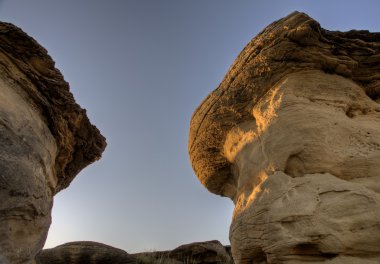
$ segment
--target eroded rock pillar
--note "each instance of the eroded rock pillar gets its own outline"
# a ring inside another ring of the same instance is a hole
[[[54,63],[45,50],[35,41],[15,26],[5,23],[0,23],[0,201],[0,264],[21,264],[32,263],[36,254],[43,248],[51,221],[51,211],[53,203],[53,196],[61,190],[67,187],[80,170],[95,160],[99,159],[106,145],[104,137],[100,133],[89,121],[84,110],[76,104],[67,84],[58,70],[54,68]]]
[[[205,99],[193,115],[190,129],[189,152],[193,167],[202,184],[212,192],[232,199],[235,205],[230,231],[232,251],[236,263],[378,263],[380,259],[380,77],[380,34],[365,31],[333,32],[322,29],[318,23],[303,13],[295,12],[287,17],[273,23],[249,43],[233,64],[220,86]]]

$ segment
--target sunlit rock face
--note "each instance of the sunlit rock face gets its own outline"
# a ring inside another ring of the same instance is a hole
[[[36,254],[41,250],[45,242],[51,220],[51,211],[54,194],[67,187],[79,171],[90,163],[98,159],[106,145],[104,138],[95,127],[91,125],[84,110],[76,104],[67,84],[58,70],[54,68],[54,63],[45,50],[31,38],[13,25],[0,22],[0,182],[0,264],[17,264],[32,263]]]
[[[230,69],[220,86],[205,99],[192,116],[190,132],[189,151],[192,164],[199,179],[211,192],[231,198],[235,204],[230,233],[232,253],[236,263],[380,263],[380,257],[380,34],[365,31],[333,32],[322,29],[318,23],[304,14],[296,12],[270,25],[247,45]]]
[[[256,121],[247,122],[230,131],[224,146],[226,155],[237,166],[238,190],[230,236],[235,256],[242,261],[250,259],[265,263],[290,263],[331,260],[346,263],[365,263],[361,256],[376,256],[380,250],[380,105],[370,99],[358,85],[340,76],[323,73],[319,71],[306,71],[288,75],[272,88],[255,106],[251,112]],[[242,143],[242,138],[248,139]],[[368,263],[375,260],[370,258]]]

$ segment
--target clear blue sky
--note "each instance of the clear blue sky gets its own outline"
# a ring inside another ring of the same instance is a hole
[[[108,146],[101,161],[95,163],[81,172],[68,188],[56,196],[53,211],[53,221],[45,247],[49,248],[69,241],[86,240],[98,241],[133,252],[156,249],[170,249],[185,243],[215,239],[229,245],[228,234],[233,205],[230,200],[208,193],[197,180],[190,166],[187,151],[187,137],[191,114],[204,97],[217,86],[238,54],[248,41],[267,25],[295,10],[304,11],[320,22],[323,27],[332,30],[367,29],[371,31],[380,31],[380,1],[316,0],[312,1],[270,0],[247,1],[207,0],[112,0],[108,1],[92,0],[2,0],[0,4],[0,20],[14,23],[32,36],[47,49],[71,86],[71,90],[79,104],[86,109],[91,120],[107,138]]]

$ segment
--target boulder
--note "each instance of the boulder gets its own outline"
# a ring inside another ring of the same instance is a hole
[[[51,221],[51,209],[54,195],[68,186],[81,169],[100,158],[106,144],[105,140],[96,127],[91,124],[84,110],[75,101],[62,75],[54,66],[54,62],[44,48],[20,29],[11,24],[0,22],[0,201],[0,263],[20,264],[31,263],[35,256],[43,247]]]
[[[41,252],[36,258],[36,264],[106,264],[110,263],[115,264],[132,264],[137,263],[135,258],[123,250],[99,243],[86,241],[80,241],[78,242],[73,242],[64,244],[51,249],[46,249]]]
[[[195,111],[190,124],[189,143],[190,159],[195,172],[201,183],[211,192],[231,198],[235,205],[230,231],[231,249],[235,263],[282,263],[291,264],[312,262],[317,263],[380,263],[380,61],[380,34],[354,30],[346,32],[327,31],[305,13],[295,12],[269,25],[244,48],[217,89],[212,92]]]

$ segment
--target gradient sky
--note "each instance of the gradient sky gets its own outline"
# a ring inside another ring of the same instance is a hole
[[[207,94],[218,86],[229,67],[242,49],[257,33],[270,23],[285,16],[295,10],[304,11],[319,22],[325,28],[332,30],[367,29],[371,31],[380,31],[380,1],[318,0],[238,1],[216,0],[111,0],[107,1],[87,0],[2,0],[0,4],[0,20],[13,23],[21,28],[47,49],[68,82],[78,103],[87,110],[91,121],[98,127],[107,139],[108,145],[102,159],[83,170],[72,183],[70,187],[56,196],[53,211],[53,221],[45,247],[50,248],[69,241],[88,240],[100,242],[124,249],[129,252],[170,249],[185,243],[217,239],[228,245],[228,234],[233,205],[230,200],[209,193],[197,180],[190,166],[187,150],[188,131],[191,114]]]

